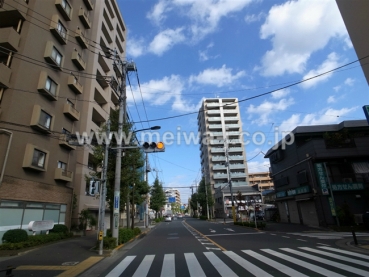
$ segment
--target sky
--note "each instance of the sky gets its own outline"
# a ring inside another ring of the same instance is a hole
[[[251,134],[244,141],[249,172],[264,172],[269,170],[269,162],[263,155],[287,133],[300,126],[340,123],[344,120],[365,119],[362,107],[368,99],[368,86],[353,47],[335,0],[123,0],[117,0],[127,28],[127,54],[125,58],[136,65],[137,73],[129,72],[127,86],[128,112],[137,130],[161,125],[158,140],[166,141],[164,153],[149,154],[149,162],[152,170],[149,174],[149,185],[157,175],[164,188],[179,188],[182,201],[186,204],[191,194],[191,187],[201,180],[200,148],[197,140],[190,140],[191,133],[197,136],[197,113],[204,98],[238,97],[243,131]]]

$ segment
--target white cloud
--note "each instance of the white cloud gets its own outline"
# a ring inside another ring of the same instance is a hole
[[[141,91],[142,93],[142,97],[147,106],[148,102],[149,104],[155,106],[161,106],[172,103],[171,104],[173,110],[181,112],[191,112],[196,111],[201,107],[201,102],[196,104],[192,104],[188,101],[182,98],[182,93],[185,88],[185,82],[177,75],[172,75],[168,77],[167,76],[159,80],[151,80],[145,83],[141,83],[141,90],[137,87],[133,87],[132,89],[136,103],[136,104],[140,103],[138,99],[141,99]],[[132,105],[134,101],[130,94],[128,94],[127,99],[129,104]]]
[[[257,119],[252,121],[252,123],[255,123],[259,125],[264,125],[269,123],[269,118],[273,112],[274,113],[275,113],[279,111],[283,111],[287,109],[290,106],[294,104],[294,102],[293,98],[288,98],[290,99],[282,99],[278,102],[273,102],[265,101],[261,104],[259,106],[255,106],[251,104],[247,109],[247,112],[251,117],[253,113],[254,114],[258,115],[260,117]]]
[[[290,90],[288,89],[283,89],[276,91],[272,92],[272,94],[271,94],[274,99],[277,99],[285,97],[290,93]]]
[[[265,14],[261,12],[262,13],[256,14],[249,14],[244,17],[246,18],[244,18],[246,23],[251,23],[262,20],[266,15]]]
[[[327,103],[333,103],[337,101],[338,100],[334,97],[336,96],[329,96],[327,100]]]
[[[267,160],[261,162],[257,161],[253,161],[247,162],[248,170],[249,173],[266,172],[270,171],[269,170],[270,165],[269,160],[265,159]],[[263,154],[262,158],[264,156]]]
[[[303,77],[304,80],[306,80],[313,77],[338,67],[339,65],[338,58],[337,54],[333,52],[333,53],[329,54],[326,60],[316,69],[311,70],[306,74]],[[332,76],[332,73],[328,73],[323,75],[316,78],[314,78],[305,82],[301,83],[300,86],[306,89],[315,86],[317,83],[322,82],[328,79]]]
[[[127,42],[127,55],[130,57],[138,57],[144,54],[145,49],[144,40],[141,38],[138,39],[134,38],[130,38]]]
[[[294,114],[288,119],[282,122],[282,123],[279,127],[279,131],[284,132],[290,132],[298,126],[320,125],[329,124],[333,124],[338,123],[342,121],[341,116],[345,116],[350,113],[358,109],[358,107],[353,107],[351,108],[343,108],[338,110],[330,108],[324,110],[320,112],[308,114],[303,117],[300,117],[300,114]]]
[[[218,57],[220,55],[213,56],[209,56],[208,51],[208,50],[214,46],[214,45],[215,44],[211,43],[206,47],[207,49],[203,51],[200,50],[199,53],[199,60],[202,61],[206,61],[210,59],[214,59]]]
[[[178,28],[174,30],[172,29],[167,29],[163,31],[156,35],[152,41],[149,46],[149,51],[159,56],[171,48],[176,44],[184,41],[185,37],[183,33],[183,28]]]
[[[355,82],[355,80],[351,78],[347,78],[344,83],[344,84],[349,86],[353,86],[354,82]]]
[[[271,8],[265,22],[262,26],[260,32],[260,37],[263,39],[271,38],[273,48],[265,53],[262,59],[261,73],[266,76],[278,76],[287,73],[304,73],[306,64],[312,53],[325,47],[331,38],[338,37],[344,41],[347,37],[347,32],[335,1],[329,0],[312,1],[310,0],[300,0],[298,1],[288,1],[281,5],[276,5]]]
[[[147,15],[147,18],[154,22],[155,24],[160,25],[166,18],[166,17],[165,13],[171,10],[168,1],[162,0],[160,0]]]
[[[191,75],[188,82],[192,83],[194,82],[206,85],[214,85],[218,87],[220,87],[231,84],[238,79],[245,76],[246,75],[245,71],[240,71],[238,72],[234,75],[232,75],[232,68],[227,68],[226,65],[221,66],[223,67],[217,69],[213,68],[210,68],[205,70],[197,75],[198,76]]]

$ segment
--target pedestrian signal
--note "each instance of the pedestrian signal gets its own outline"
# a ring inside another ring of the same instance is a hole
[[[143,149],[146,153],[161,152],[165,152],[165,148],[164,143],[160,142],[150,142],[152,143],[145,142],[142,147]]]

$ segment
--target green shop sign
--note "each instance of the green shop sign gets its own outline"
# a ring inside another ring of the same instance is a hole
[[[364,184],[362,183],[333,183],[335,184],[331,184],[332,190],[335,191],[342,191],[359,190],[364,190]]]
[[[328,187],[327,178],[325,168],[323,163],[316,163],[315,165],[314,163],[316,173],[318,178],[318,182],[322,190],[322,194],[324,195],[328,195],[329,194]]]
[[[302,186],[304,187],[299,187],[292,189],[286,190],[288,191],[281,191],[276,193],[276,198],[279,198],[288,196],[292,196],[300,194],[309,193],[311,191],[309,186]]]

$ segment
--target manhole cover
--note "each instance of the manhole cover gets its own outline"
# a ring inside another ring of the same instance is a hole
[[[73,266],[78,264],[80,262],[65,262],[61,264],[64,266]]]

